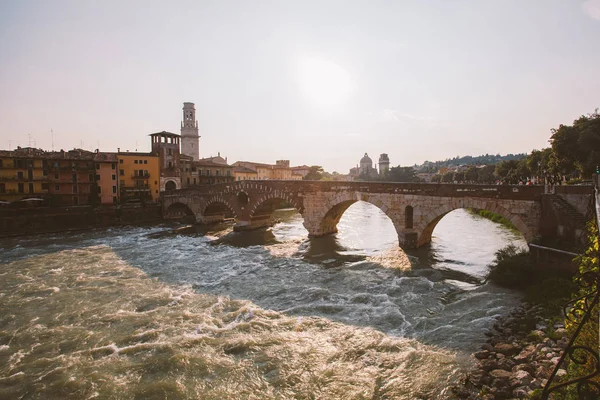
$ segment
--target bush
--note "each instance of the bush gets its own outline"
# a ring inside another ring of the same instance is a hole
[[[488,276],[488,280],[501,286],[518,289],[523,289],[530,286],[535,282],[539,282],[539,275],[534,265],[527,252],[513,245],[508,246],[495,252],[496,257],[495,261],[490,267],[490,272]]]

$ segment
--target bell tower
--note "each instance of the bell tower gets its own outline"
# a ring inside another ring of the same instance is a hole
[[[199,144],[198,123],[196,119],[196,112],[194,103],[189,102],[185,102],[183,106],[183,119],[181,125],[181,154],[187,155],[192,157],[194,161],[198,161],[199,157]]]

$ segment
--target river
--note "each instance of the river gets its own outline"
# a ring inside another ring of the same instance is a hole
[[[339,224],[339,234],[309,240],[300,215],[291,210],[278,211],[279,224],[268,230],[234,234],[227,225],[208,232],[170,234],[176,223],[145,227],[124,227],[0,240],[0,398],[47,399],[426,399],[447,398],[449,385],[456,383],[470,365],[470,353],[477,350],[495,319],[519,303],[519,294],[484,282],[495,251],[509,244],[527,245],[522,237],[497,224],[460,209],[446,215],[435,229],[430,247],[406,254],[400,250],[392,222],[377,207],[359,201],[347,210]]]

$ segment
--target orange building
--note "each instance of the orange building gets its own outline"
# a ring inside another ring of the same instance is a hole
[[[115,153],[107,153],[97,152],[94,157],[95,167],[95,178],[100,204],[104,205],[117,204],[119,197],[117,175],[118,174],[117,167],[118,160]]]

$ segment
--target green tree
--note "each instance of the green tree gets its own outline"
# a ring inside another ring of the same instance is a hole
[[[405,167],[397,166],[395,167],[391,167],[383,179],[383,180],[387,181],[396,182],[418,182],[423,181],[416,176],[416,171],[411,167]]]
[[[569,175],[574,172],[581,175],[585,178],[590,178],[596,167],[600,162],[600,115],[597,110],[592,114],[582,116],[573,122],[573,125],[560,125],[558,129],[553,129],[550,141],[556,160],[556,166],[559,172],[563,174]]]
[[[463,176],[463,181],[470,183],[475,182],[477,181],[478,175],[478,168],[474,166],[469,166],[468,169],[464,171]]]
[[[445,173],[444,173],[442,177],[441,182],[446,183],[452,183],[454,179],[454,173],[453,171],[449,171]]]
[[[495,165],[487,165],[483,167],[478,169],[477,183],[478,182],[484,184],[494,183],[496,179],[495,178],[494,173],[495,169]]]
[[[311,166],[309,169],[309,173],[305,175],[303,179],[306,180],[321,180],[323,177],[324,171],[322,167],[318,166],[314,165],[316,166]]]

